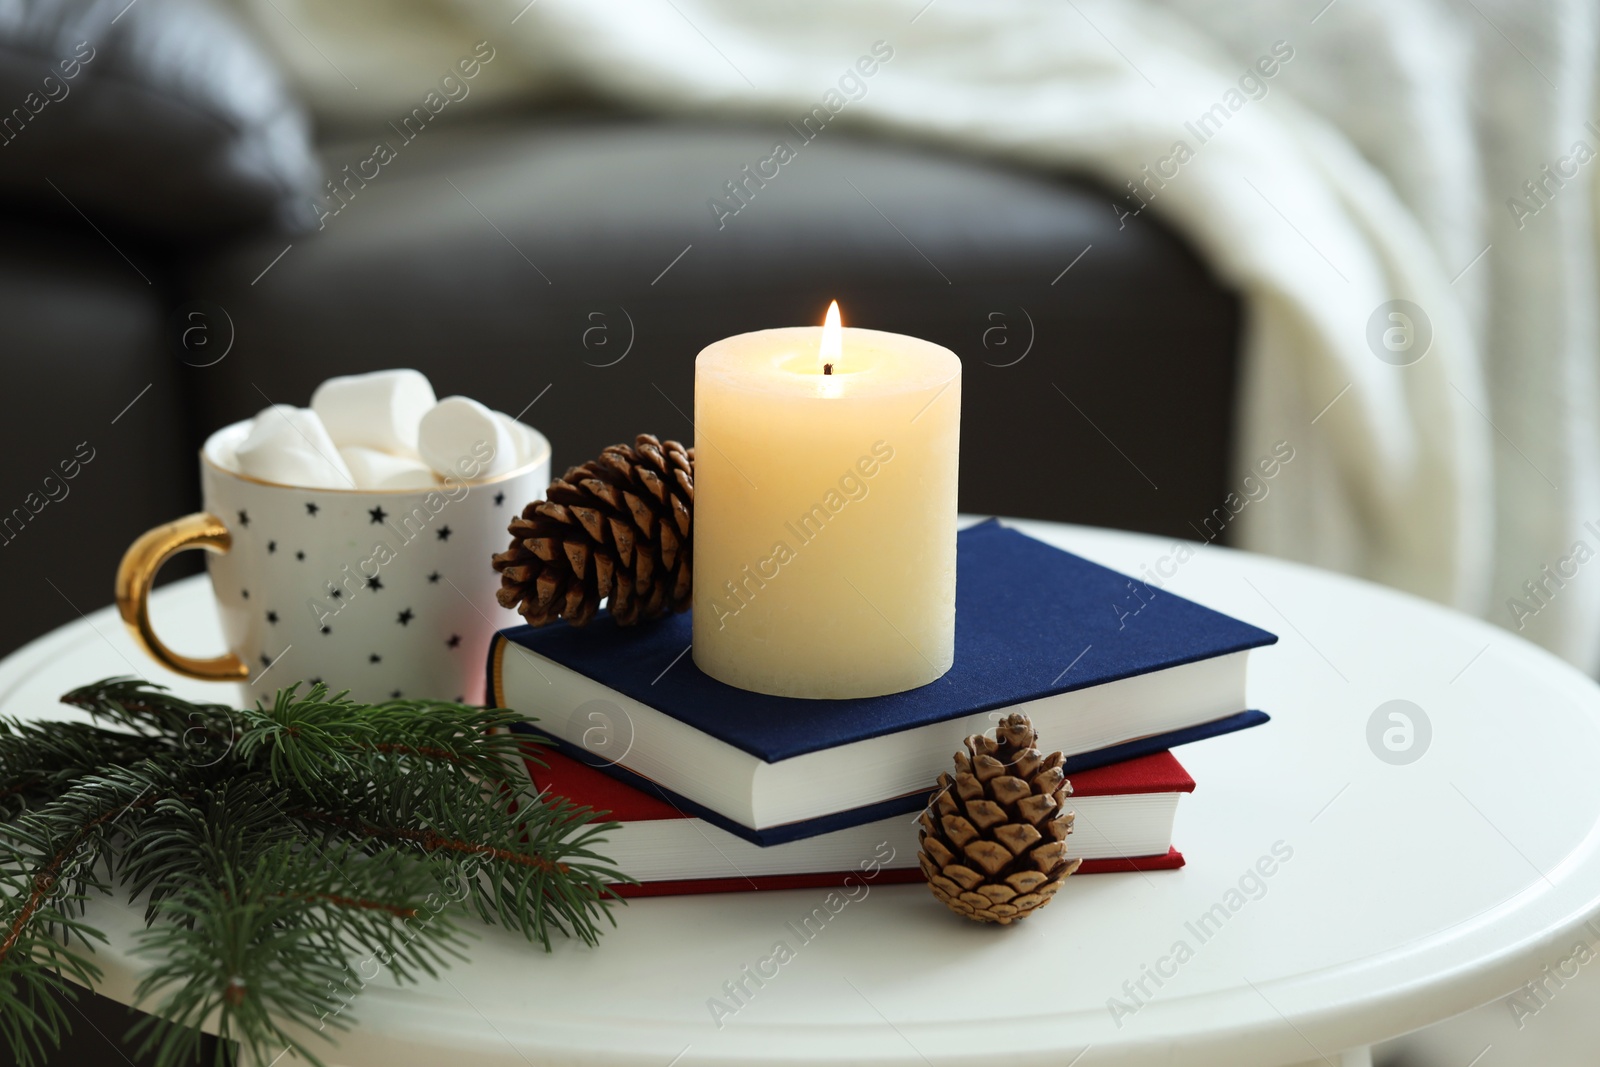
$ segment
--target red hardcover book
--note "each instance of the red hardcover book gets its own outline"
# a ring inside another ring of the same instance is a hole
[[[603,812],[623,826],[607,836],[601,850],[623,872],[641,883],[616,887],[619,896],[634,897],[923,881],[917,862],[917,816],[900,816],[768,847],[756,845],[676,808],[671,802],[633,787],[550,748],[528,748],[545,767],[527,760],[528,771],[536,786]],[[1195,782],[1168,751],[1073,774],[1072,809],[1078,814],[1068,847],[1084,861],[1078,874],[1171,869],[1184,865],[1183,855],[1171,847],[1171,831],[1179,796],[1193,790]]]

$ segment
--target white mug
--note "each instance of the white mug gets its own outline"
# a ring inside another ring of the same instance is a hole
[[[160,663],[191,678],[241,681],[251,702],[297,681],[324,683],[365,703],[392,699],[483,700],[486,652],[494,631],[522,621],[495,601],[500,582],[490,558],[509,544],[508,525],[531,500],[542,499],[550,481],[550,445],[538,432],[522,425],[523,462],[506,474],[472,481],[492,456],[493,443],[479,443],[436,488],[407,490],[306,489],[271,483],[229,470],[228,456],[249,430],[248,420],[214,432],[201,451],[202,511],[148,531],[129,548],[117,575],[117,606],[136,639]],[[153,633],[148,612],[148,591],[159,567],[176,552],[192,548],[208,549],[208,568],[229,652],[211,659],[194,659],[170,649]]]

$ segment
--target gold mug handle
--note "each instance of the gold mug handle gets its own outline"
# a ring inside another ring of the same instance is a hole
[[[214,658],[196,659],[174,652],[155,634],[149,616],[148,596],[155,576],[167,560],[180,551],[197,548],[224,554],[231,548],[231,535],[222,521],[209,513],[192,514],[149,530],[130,545],[119,566],[116,577],[116,603],[122,619],[136,640],[151,657],[177,673],[201,680],[236,681],[249,679],[249,667],[238,657],[230,652]]]

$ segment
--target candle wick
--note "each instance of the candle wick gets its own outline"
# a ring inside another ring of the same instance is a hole
[[[825,363],[823,369],[824,375],[832,375],[833,371],[833,363]]]

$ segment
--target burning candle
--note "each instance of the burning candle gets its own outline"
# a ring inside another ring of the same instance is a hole
[[[954,649],[956,524],[961,368],[958,356],[943,347],[905,335],[841,326],[836,302],[822,327],[772,329],[729,337],[705,348],[696,359],[693,656],[700,669],[723,682],[758,692],[809,698],[864,697],[908,690],[934,681],[951,667]]]

